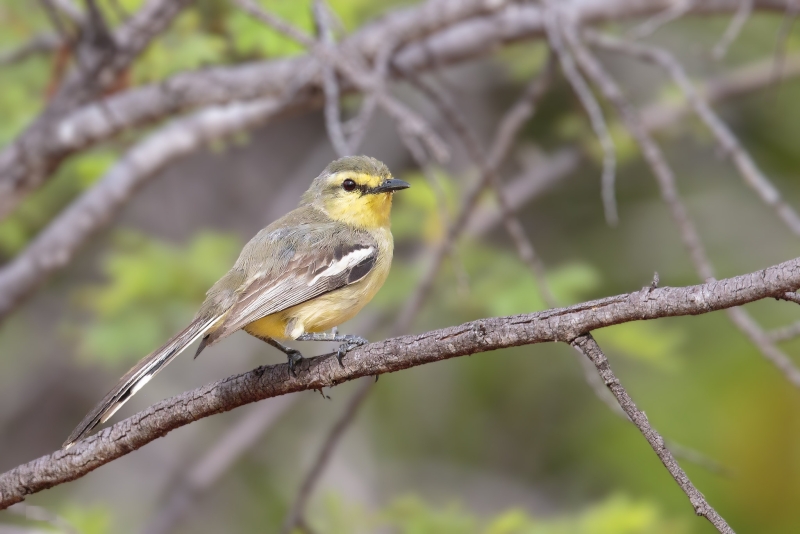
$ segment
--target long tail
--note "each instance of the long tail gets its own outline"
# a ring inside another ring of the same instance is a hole
[[[67,439],[62,446],[66,449],[90,432],[97,424],[105,422],[131,397],[196,339],[204,334],[213,326],[217,318],[210,319],[196,319],[185,329],[173,337],[164,345],[141,360],[121,378],[119,382],[92,411],[88,413]]]

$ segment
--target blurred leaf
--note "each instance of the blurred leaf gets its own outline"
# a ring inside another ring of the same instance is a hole
[[[419,498],[414,496],[400,497],[385,509],[382,514],[388,524],[397,527],[399,532],[403,534],[468,534],[477,531],[477,521],[458,504],[451,504],[443,508],[435,508],[429,505]]]
[[[548,48],[542,43],[536,43],[526,42],[505,47],[498,51],[497,55],[499,59],[509,72],[509,77],[513,80],[519,82],[526,83],[541,70],[547,60],[549,52]]]
[[[438,241],[443,237],[454,211],[458,196],[458,191],[455,180],[441,169],[433,169],[433,177],[437,182],[436,186],[432,184],[420,173],[409,173],[402,177],[413,186],[396,199],[392,215],[392,233],[397,241],[410,238],[423,240],[429,243]],[[434,187],[441,187],[444,198],[444,215],[437,194]],[[443,220],[443,215],[448,219]]]
[[[599,343],[608,350],[618,351],[630,358],[652,364],[665,371],[677,371],[680,367],[679,355],[686,338],[686,332],[681,329],[670,327],[666,322],[640,321],[622,324],[596,331],[596,337]]]
[[[61,514],[67,522],[75,528],[79,534],[107,534],[113,531],[112,526],[112,519],[110,511],[103,507],[98,505],[86,508],[69,505]]]
[[[85,358],[112,364],[122,359],[137,359],[146,354],[186,324],[203,300],[205,293],[221,275],[229,269],[242,245],[236,237],[206,232],[199,233],[186,245],[182,247],[168,244],[131,231],[121,231],[117,235],[113,246],[103,261],[102,270],[107,280],[103,283],[89,285],[76,290],[75,296],[80,308],[89,313],[89,321],[83,325],[70,325],[69,332],[77,338],[79,354]]]
[[[76,156],[61,167],[56,174],[47,184],[24,199],[11,216],[0,222],[0,255],[11,256],[19,251],[63,209],[79,194],[95,182],[111,165],[117,156],[113,151],[100,149]]]
[[[515,253],[507,249],[495,247],[479,243],[465,243],[460,249],[465,266],[471,277],[469,294],[466,299],[458,297],[455,292],[451,292],[451,299],[462,302],[450,304],[456,308],[465,304],[482,308],[481,316],[499,316],[526,313],[547,308],[539,288],[528,267],[521,262]],[[551,268],[548,272],[548,284],[558,299],[565,302],[573,302],[599,286],[600,280],[598,273],[589,264],[568,264]]]
[[[480,517],[455,502],[444,506],[435,506],[416,496],[411,495],[398,498],[372,516],[359,508],[355,508],[338,498],[327,498],[323,517],[314,522],[315,528],[324,534],[367,532],[384,529],[401,534],[684,534],[689,532],[685,522],[665,519],[656,505],[646,501],[635,502],[625,496],[613,496],[582,510],[544,519],[535,517],[520,509],[511,509],[489,518]]]

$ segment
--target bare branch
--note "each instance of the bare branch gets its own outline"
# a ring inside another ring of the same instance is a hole
[[[370,73],[361,69],[347,57],[319,44],[308,35],[271,13],[264,10],[252,0],[233,0],[239,7],[253,17],[306,47],[320,60],[331,64],[344,75],[348,77],[351,83],[361,92],[375,95],[378,105],[398,123],[399,127],[422,140],[434,158],[441,162],[446,161],[450,155],[446,145],[421,117],[388,93],[382,79],[376,78]]]
[[[593,45],[612,51],[632,56],[658,65],[665,70],[680,89],[696,114],[708,128],[726,154],[730,156],[745,182],[753,189],[766,204],[772,208],[795,235],[800,235],[800,218],[794,209],[785,202],[776,188],[758,167],[755,162],[730,129],[711,108],[707,102],[697,91],[680,63],[668,52],[662,49],[637,43],[625,42],[612,37],[591,32],[586,32],[587,38]]]
[[[134,88],[104,100],[110,122],[96,104],[87,104],[61,117],[48,113],[46,128],[32,126],[0,154],[0,219],[6,216],[26,194],[41,185],[67,156],[128,130],[201,106],[228,104],[233,101],[275,97],[283,93],[295,73],[304,69],[313,59],[306,56],[241,65],[209,68],[179,74],[160,83]],[[340,45],[342,49],[350,50],[367,59],[374,58],[384,44],[386,35],[396,36],[398,50],[392,59],[396,64],[416,72],[477,57],[497,47],[524,39],[537,39],[543,34],[541,7],[533,4],[520,4],[506,0],[435,0],[394,12],[364,27]],[[124,68],[153,35],[160,32],[187,0],[176,2],[150,1],[115,32],[119,61],[113,63],[113,70]],[[633,3],[628,0],[574,0],[570,5],[580,23],[631,19],[653,14],[669,7],[671,0],[645,0]],[[727,13],[737,9],[739,0],[696,0],[691,13],[698,15]],[[781,12],[785,10],[784,0],[755,0],[759,10]],[[312,98],[317,82],[308,85],[309,108],[320,104]],[[344,80],[340,88],[344,93],[355,88]]]
[[[687,496],[697,515],[706,518],[721,534],[734,534],[734,532],[720,515],[709,504],[693,484],[667,448],[662,437],[650,424],[644,412],[638,409],[611,369],[607,359],[591,334],[584,334],[569,342],[574,348],[591,360],[599,372],[602,379],[630,420],[635,424],[674,479]]]
[[[693,0],[676,0],[671,6],[634,27],[627,32],[627,36],[632,39],[641,39],[651,35],[663,26],[680,18],[689,12],[693,6]]]
[[[715,46],[712,51],[712,57],[718,61],[722,60],[725,56],[730,46],[738,37],[752,13],[754,5],[753,0],[740,0],[739,7],[726,30],[720,40]]]
[[[702,280],[714,280],[714,271],[696,228],[678,193],[674,174],[660,148],[647,131],[635,109],[631,106],[616,83],[605,71],[600,64],[583,46],[574,29],[568,27],[565,31],[573,43],[576,57],[582,68],[600,89],[606,98],[615,105],[626,126],[641,148],[645,160],[651,168],[659,184],[662,197],[667,205],[674,221],[679,229],[683,243],[689,253],[696,271]],[[749,317],[744,310],[729,310],[729,315],[734,324],[748,336],[753,344],[761,350],[762,355],[776,366],[795,387],[800,387],[800,372],[786,355],[781,352]],[[600,35],[594,37],[591,42],[599,42]],[[632,42],[630,46],[639,46]]]
[[[709,102],[715,102],[736,97],[773,86],[781,80],[775,77],[775,65],[771,59],[756,61],[701,83],[697,83],[697,90]],[[684,117],[692,111],[688,102],[681,102],[659,103],[651,105],[641,111],[641,115],[643,122],[648,130],[662,129]],[[800,76],[800,55],[792,55],[785,59],[782,69],[782,79]]]
[[[662,197],[669,208],[672,216],[681,233],[681,237],[701,278],[705,280],[713,277],[713,271],[697,232],[680,197],[675,184],[675,176],[657,144],[644,127],[637,113],[629,104],[614,80],[607,74],[599,63],[582,45],[573,26],[566,24],[563,30],[571,45],[576,58],[582,69],[597,86],[605,97],[616,107],[625,125],[639,145],[645,160],[653,171],[659,185]]]
[[[480,141],[449,96],[436,86],[410,73],[407,77],[434,102],[460,140],[472,160],[480,170],[482,176],[487,177],[488,184],[495,194],[499,204],[503,223],[517,250],[519,257],[532,271],[544,300],[548,306],[553,307],[557,305],[555,299],[552,295],[546,282],[546,274],[545,269],[530,240],[526,235],[523,226],[514,214],[504,193],[496,165],[492,165],[483,150]],[[544,70],[549,73],[553,61],[549,61]]]
[[[54,128],[65,115],[76,108],[96,98],[102,90],[112,85],[120,75],[155,37],[167,28],[170,23],[191,0],[148,0],[138,12],[112,34],[114,46],[96,50],[90,47],[75,51],[80,72],[73,73],[64,79],[43,113],[9,146],[0,153],[0,220],[4,217],[29,193],[41,185],[65,155],[63,149],[52,151],[41,149],[50,147]],[[103,112],[102,104],[98,109]]]
[[[266,403],[260,404],[233,425],[180,480],[177,484],[171,487],[165,505],[143,530],[143,534],[169,534],[186,514],[191,505],[204,493],[215,487],[219,480],[244,453],[254,447],[262,436],[281,416],[293,404],[300,398],[296,394],[277,398]]]
[[[768,338],[774,343],[786,341],[793,339],[800,336],[800,322],[795,322],[793,324],[773,330],[767,333]]]
[[[362,404],[372,390],[375,380],[371,377],[364,377],[348,401],[341,416],[337,418],[336,422],[323,442],[322,446],[302,483],[297,496],[288,513],[285,521],[280,531],[281,534],[291,534],[297,526],[303,523],[303,516],[314,487],[320,478],[335,448],[347,429],[354,420]]]
[[[11,312],[17,303],[55,271],[66,265],[89,237],[107,224],[109,220],[132,195],[140,187],[171,161],[212,141],[257,125],[271,117],[292,111],[291,103],[269,99],[206,109],[167,125],[132,147],[95,185],[76,200],[42,231],[26,249],[0,270],[0,319]]]
[[[417,289],[407,301],[398,318],[395,332],[404,332],[409,330],[413,319],[430,293],[434,280],[445,257],[466,227],[481,194],[489,184],[490,176],[484,173],[481,178],[465,195],[461,203],[460,210],[444,239],[437,244],[435,250],[428,254],[430,258]],[[537,105],[550,83],[552,76],[551,63],[530,82],[518,100],[503,117],[497,130],[494,144],[489,151],[489,164],[492,169],[498,168],[509,151],[518,132],[534,113]]]
[[[618,222],[618,216],[614,189],[615,185],[616,151],[614,143],[607,126],[600,106],[586,82],[576,67],[570,51],[566,49],[562,41],[562,28],[563,23],[560,8],[548,0],[550,7],[544,14],[545,26],[549,44],[558,57],[564,74],[589,117],[591,125],[603,151],[603,170],[601,179],[603,204],[607,224],[614,227]]]
[[[316,390],[365,376],[374,376],[449,358],[515,346],[554,341],[570,342],[580,335],[597,329],[627,322],[668,317],[703,314],[781,295],[800,289],[800,257],[753,273],[694,286],[651,288],[563,308],[502,318],[483,319],[457,326],[416,335],[394,338],[353,349],[345,359],[343,367],[339,365],[334,354],[304,360],[294,378],[288,374],[286,364],[260,367],[250,372],[228,378],[166,400],[77,443],[68,450],[60,450],[0,475],[0,510],[20,501],[26,496],[81,477],[99,467],[135,450],[175,429],[205,417],[260,400],[302,390]]]
[[[339,103],[340,92],[335,70],[332,66],[323,63],[322,68],[323,87],[325,98],[325,105],[324,112],[327,132],[336,153],[340,157],[353,154],[353,150],[346,139],[343,131]],[[312,9],[320,41],[324,47],[332,47],[335,43],[333,32],[329,25],[326,6],[323,0],[314,0]]]
[[[54,34],[41,34],[34,37],[27,42],[17,48],[0,52],[0,66],[9,65],[20,62],[34,55],[51,53],[61,46],[63,42],[61,38]]]

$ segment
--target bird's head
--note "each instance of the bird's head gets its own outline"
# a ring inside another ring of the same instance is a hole
[[[365,228],[388,227],[393,195],[395,191],[407,188],[411,186],[405,181],[394,179],[386,165],[374,158],[366,156],[347,156],[334,161],[317,177],[303,197],[302,204],[312,205],[323,211],[331,218],[352,225]]]

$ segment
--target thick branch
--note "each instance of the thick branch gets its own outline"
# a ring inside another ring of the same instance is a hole
[[[46,124],[46,128],[32,126],[0,154],[0,219],[6,216],[26,194],[43,183],[63,159],[74,153],[131,129],[201,106],[226,104],[235,101],[278,96],[288,91],[296,73],[307,70],[315,61],[307,55],[296,58],[205,69],[179,74],[160,83],[136,88],[75,110]],[[395,64],[410,71],[420,71],[481,56],[499,46],[520,40],[541,38],[543,30],[541,9],[535,5],[522,5],[501,0],[436,0],[395,12],[362,28],[338,47],[347,55],[357,54],[369,60],[378,55],[387,34],[397,39],[399,49],[392,59]],[[644,0],[632,3],[627,0],[576,0],[570,3],[570,12],[583,24],[636,18],[659,12],[671,6],[670,0]],[[138,51],[153,35],[153,31],[140,33],[134,40],[131,28],[163,29],[168,17],[163,16],[149,27],[135,19],[116,33],[116,43],[132,42],[119,61],[132,59],[130,51]],[[696,0],[691,12],[695,14],[728,13],[738,9],[738,0]],[[757,0],[755,9],[782,12],[785,8],[783,0]],[[319,80],[315,80],[302,89],[319,88]],[[345,83],[341,88],[343,92],[352,91],[353,85]],[[184,4],[187,0],[165,4]]]
[[[107,44],[101,47],[95,47],[90,43],[75,51],[80,67],[61,83],[57,92],[41,115],[9,146],[0,153],[0,220],[6,215],[30,192],[41,185],[67,154],[64,150],[53,151],[52,134],[66,113],[97,98],[106,88],[110,87],[152,40],[169,26],[172,21],[192,0],[148,0],[140,10],[110,36]],[[111,120],[108,111],[102,103],[98,109],[104,116],[103,120]]]
[[[528,344],[559,341],[568,342],[595,329],[633,321],[685,315],[698,315],[767,298],[776,298],[800,288],[800,257],[754,273],[694,286],[653,288],[649,286],[637,292],[610,297],[565,308],[508,317],[483,319],[418,335],[403,336],[367,345],[354,350],[345,358],[343,367],[330,355],[305,360],[296,377],[289,376],[285,365],[264,366],[247,373],[236,375],[163,401],[80,442],[68,450],[60,450],[0,475],[0,510],[20,501],[27,495],[79,478],[99,467],[135,450],[175,429],[202,418],[260,400],[297,391],[320,389],[365,376],[373,376],[460,356]]]
[[[136,191],[168,164],[185,154],[193,152],[212,141],[255,126],[270,118],[290,112],[293,108],[293,102],[267,99],[201,110],[190,116],[173,121],[132,147],[103,177],[96,185],[83,194],[66,209],[20,254],[0,270],[0,319],[12,311],[16,305],[52,273],[69,263],[74,255],[86,241],[107,223]]]

